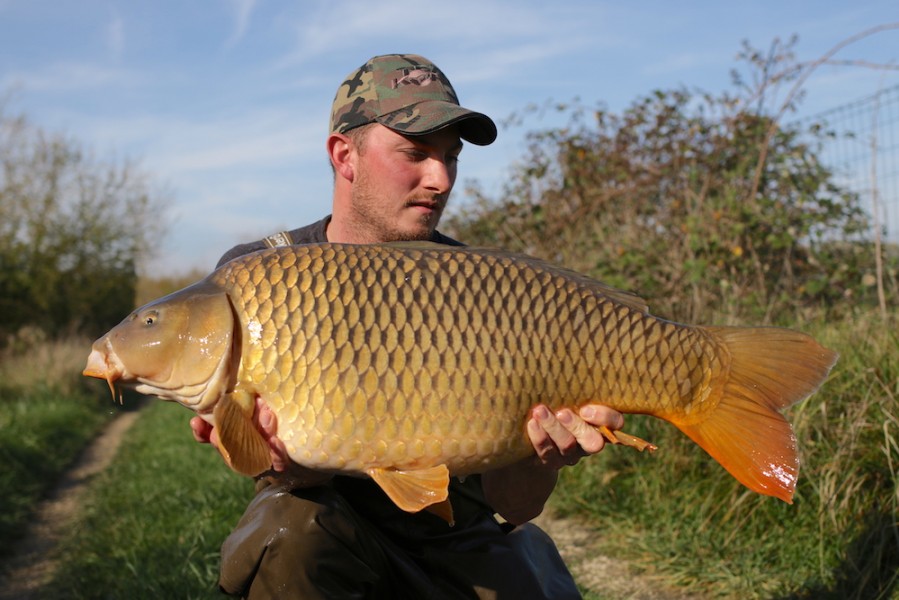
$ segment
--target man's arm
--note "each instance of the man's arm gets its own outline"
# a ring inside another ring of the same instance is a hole
[[[554,414],[542,405],[535,408],[527,425],[527,432],[537,454],[504,468],[482,474],[482,483],[486,500],[504,519],[516,525],[524,523],[539,515],[556,484],[559,469],[576,464],[582,457],[597,453],[603,449],[606,440],[594,427],[606,426],[614,431],[623,427],[624,419],[620,413],[604,405],[586,405],[576,414],[566,408]]]

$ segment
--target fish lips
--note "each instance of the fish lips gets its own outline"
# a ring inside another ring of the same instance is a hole
[[[114,359],[110,360],[111,354],[110,348],[105,351],[97,348],[95,344],[88,358],[87,363],[82,373],[82,375],[106,380],[110,389],[113,399],[116,400],[116,391],[115,382],[119,380],[123,375],[123,369]],[[119,397],[121,401],[121,393]]]

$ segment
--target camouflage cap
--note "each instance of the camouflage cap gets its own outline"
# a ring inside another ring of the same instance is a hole
[[[362,125],[377,122],[399,133],[409,135],[424,135],[456,123],[463,139],[477,145],[488,145],[496,139],[497,131],[494,122],[486,115],[461,107],[449,81],[438,67],[423,57],[410,54],[391,54],[374,57],[350,74],[339,87],[333,103],[330,124],[330,132],[344,133]]]

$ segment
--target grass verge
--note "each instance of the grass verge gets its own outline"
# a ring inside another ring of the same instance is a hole
[[[220,545],[236,523],[252,495],[252,482],[231,472],[212,448],[194,442],[188,427],[189,412],[177,405],[153,401],[130,431],[111,467],[96,480],[87,497],[83,516],[61,548],[62,561],[54,578],[44,596],[56,598],[222,598],[217,589]]]
[[[90,344],[77,340],[54,343],[43,343],[27,352],[3,355],[0,368],[0,464],[4,465],[0,472],[0,560],[7,558],[15,543],[24,533],[38,503],[55,484],[61,475],[105,423],[111,419],[116,409],[107,396],[101,400],[96,388],[81,383],[80,370]]]

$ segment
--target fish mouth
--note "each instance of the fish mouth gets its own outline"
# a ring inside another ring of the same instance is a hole
[[[110,362],[108,352],[103,352],[94,347],[90,354],[85,369],[81,372],[85,376],[106,380],[114,402],[116,398],[116,391],[115,382],[120,379],[123,373],[119,366]],[[118,396],[120,404],[122,401],[122,395],[120,391]]]

